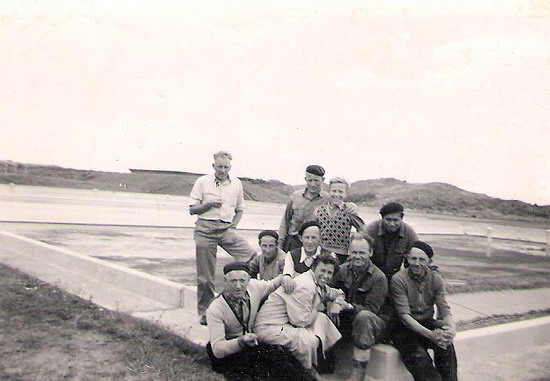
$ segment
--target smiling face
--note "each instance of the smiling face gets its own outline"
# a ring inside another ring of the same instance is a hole
[[[228,179],[228,175],[231,168],[231,161],[229,158],[225,157],[221,156],[223,157],[217,157],[212,165],[215,173],[215,177],[220,181],[224,181]]]
[[[305,250],[306,254],[311,255],[316,252],[321,240],[320,234],[320,230],[318,226],[311,226],[306,228],[300,238],[302,242],[304,250]]]
[[[422,250],[413,246],[408,256],[408,261],[410,269],[413,274],[417,276],[423,276],[426,272],[431,262],[431,258]]]
[[[324,180],[324,177],[316,175],[306,172],[305,178],[306,184],[306,191],[311,194],[313,195],[317,195],[320,193],[322,184]]]
[[[261,249],[262,253],[269,262],[271,260],[276,256],[277,252],[277,242],[275,238],[267,235],[262,237],[259,241],[259,245]]]
[[[399,212],[385,215],[383,218],[383,225],[386,230],[391,233],[395,233],[396,232],[400,229],[402,222],[402,214]]]
[[[244,297],[250,280],[250,275],[246,271],[242,270],[234,270],[227,273],[224,277],[224,293],[231,298],[236,299],[240,299]]]
[[[342,183],[332,183],[329,187],[330,202],[334,205],[342,205],[347,194],[347,185]]]
[[[370,261],[370,256],[372,255],[372,251],[367,241],[363,240],[353,240],[350,244],[349,249],[349,253],[352,266],[356,269],[360,270],[365,268],[369,265]]]
[[[316,266],[313,270],[316,281],[318,285],[323,286],[327,285],[331,281],[334,274],[334,265],[329,263],[327,264],[320,262]]]

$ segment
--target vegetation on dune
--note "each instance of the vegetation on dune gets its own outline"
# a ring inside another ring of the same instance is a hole
[[[541,206],[516,200],[503,200],[485,195],[466,191],[449,184],[433,182],[424,184],[412,183],[391,178],[358,181],[352,184],[348,199],[360,205],[378,207],[387,201],[394,200],[401,202],[406,208],[424,212],[478,218],[496,218],[520,220],[534,220],[548,221],[550,217],[550,205]],[[69,169],[53,166],[30,165],[10,162],[0,162],[0,183],[12,183],[16,184],[114,191],[178,195],[187,196],[199,174],[184,172],[134,170],[130,173],[120,173]],[[286,184],[276,180],[255,179],[242,177],[245,199],[257,201],[281,203],[287,202],[289,194],[299,187]]]

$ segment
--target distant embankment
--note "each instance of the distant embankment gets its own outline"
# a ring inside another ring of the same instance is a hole
[[[498,218],[518,220],[537,220],[543,222],[550,222],[550,205],[543,206],[535,205],[515,200],[503,200],[485,195],[466,191],[446,183],[435,183],[417,184],[390,178],[382,179],[364,180],[353,183],[350,190],[349,200],[361,205],[379,207],[388,200],[400,201],[407,208],[429,213],[442,214],[479,218]],[[54,166],[47,166],[0,161],[0,183],[12,183],[22,185],[44,186],[83,189],[94,189],[143,193],[166,194],[187,196],[199,174],[187,172],[167,171],[155,171],[134,169],[129,173],[121,173],[71,169]],[[242,177],[245,198],[249,200],[282,203],[287,202],[289,195],[296,187],[274,180],[253,179]]]

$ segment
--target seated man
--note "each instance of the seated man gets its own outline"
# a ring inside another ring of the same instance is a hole
[[[285,259],[285,263],[283,273],[282,285],[287,293],[291,293],[295,286],[294,277],[307,271],[310,269],[315,258],[321,253],[326,251],[320,247],[321,237],[321,232],[319,223],[314,221],[310,221],[303,224],[298,231],[298,236],[303,245],[303,246],[292,250],[287,253]]]
[[[249,357],[251,348],[258,345],[257,336],[252,331],[261,300],[280,285],[280,276],[270,281],[250,280],[248,263],[242,262],[231,262],[224,266],[224,291],[212,301],[206,312],[209,332],[209,342],[207,346],[207,351],[212,363],[212,367],[215,371],[225,373],[250,371]]]
[[[278,243],[279,237],[277,232],[273,230],[265,230],[259,233],[259,245],[261,250],[261,254],[255,255],[249,263],[250,269],[250,274],[253,279],[258,278],[264,280],[270,280],[282,273],[284,266],[286,253],[278,247]]]
[[[259,311],[254,329],[259,341],[268,344],[280,345],[289,350],[312,375],[317,376],[317,372],[313,366],[317,364],[317,352],[319,345],[321,354],[330,348],[340,339],[341,335],[327,315],[321,312],[325,307],[323,302],[333,300],[343,296],[341,291],[328,287],[327,283],[331,281],[338,261],[336,257],[328,253],[323,253],[314,259],[311,269],[295,278],[296,287],[291,294],[286,293],[282,287],[273,292]]]
[[[434,251],[427,243],[420,241],[414,241],[407,259],[410,267],[402,269],[392,277],[390,288],[396,310],[399,316],[399,325],[390,333],[394,345],[399,351],[405,365],[416,381],[421,380],[440,381],[457,381],[457,359],[452,341],[456,333],[455,324],[447,301],[443,280],[439,273],[430,268]],[[434,350],[434,356],[435,368],[430,356],[427,351],[428,347]],[[434,305],[437,306],[438,319],[434,320]]]
[[[388,289],[387,281],[384,273],[373,264],[370,259],[373,253],[371,245],[372,240],[369,236],[366,240],[360,233],[353,233],[349,247],[349,260],[341,266],[340,270],[335,276],[332,283],[335,287],[343,290],[345,294],[345,301],[349,303],[348,307],[340,313],[340,330],[345,337],[351,337],[353,341],[353,372],[349,379],[361,381],[364,377],[366,365],[370,357],[370,348],[375,344],[380,341],[385,333],[386,323],[386,317],[381,314],[381,308],[387,295]]]

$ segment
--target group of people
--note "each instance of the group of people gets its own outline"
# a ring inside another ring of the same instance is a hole
[[[381,342],[390,343],[398,349],[405,365],[416,380],[457,380],[457,361],[453,344],[456,328],[446,297],[443,279],[432,264],[433,250],[429,244],[419,240],[413,228],[403,221],[404,209],[399,202],[388,202],[380,208],[381,219],[367,224],[359,217],[357,205],[345,201],[350,184],[344,178],[336,177],[329,181],[328,192],[322,189],[325,178],[325,169],[317,165],[307,166],[305,176],[306,188],[292,193],[278,231],[264,230],[258,236],[260,253],[234,231],[243,214],[243,188],[239,179],[229,176],[232,157],[227,151],[214,153],[213,173],[198,178],[190,194],[190,213],[198,215],[194,234],[197,268],[197,301],[201,325],[208,325],[209,339],[207,350],[214,370],[225,373],[248,371],[261,356],[259,351],[277,347],[297,361],[312,379],[320,378],[317,370],[332,359],[331,349],[339,340],[350,340],[353,345],[353,367],[350,380],[362,380],[370,357],[370,347]],[[217,245],[227,251],[235,260],[224,266],[224,290],[215,298],[214,281]],[[426,350],[433,349],[434,360]]]

